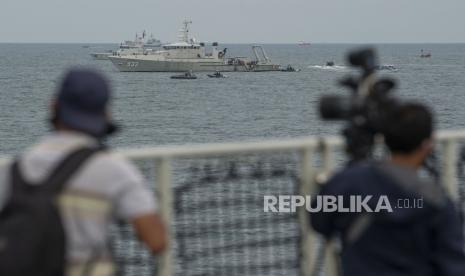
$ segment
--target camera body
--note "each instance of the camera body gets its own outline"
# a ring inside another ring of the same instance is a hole
[[[378,65],[376,55],[374,50],[370,48],[365,48],[349,53],[348,57],[348,61],[351,66],[360,69],[360,75],[346,77],[340,81],[340,85],[349,89],[351,95],[347,96],[333,95],[323,96],[320,101],[319,106],[320,115],[326,120],[336,120],[345,121],[347,124],[342,133],[346,140],[346,150],[353,162],[371,158],[375,139],[378,135],[382,135],[384,130],[386,117],[397,104],[398,101],[391,95],[391,91],[395,86],[395,82],[390,79],[378,79],[376,75],[376,69]]]

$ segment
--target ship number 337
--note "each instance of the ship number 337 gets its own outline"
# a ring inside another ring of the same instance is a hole
[[[127,62],[127,66],[133,68],[137,67],[139,63],[137,62]]]

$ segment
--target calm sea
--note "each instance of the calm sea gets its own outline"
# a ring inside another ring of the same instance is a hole
[[[258,73],[228,73],[228,79],[209,79],[205,73],[198,73],[199,79],[187,81],[169,79],[171,73],[119,73],[109,61],[96,61],[91,58],[90,52],[115,48],[116,45],[92,45],[85,49],[82,44],[0,44],[0,154],[16,154],[48,131],[48,105],[63,73],[70,67],[81,66],[98,68],[106,74],[110,80],[114,91],[113,112],[115,118],[122,126],[122,131],[109,142],[116,146],[139,146],[249,140],[310,135],[337,134],[341,124],[321,122],[316,109],[319,97],[326,93],[348,94],[345,90],[336,85],[337,80],[352,71],[344,67],[346,52],[359,46],[338,44],[320,44],[303,47],[295,45],[265,45],[265,49],[273,61],[284,65],[291,64],[303,71],[295,73],[274,72]],[[382,72],[398,80],[398,89],[394,92],[405,98],[415,98],[428,104],[436,110],[439,128],[463,128],[465,124],[465,44],[435,44],[431,45],[389,44],[376,46],[382,64],[391,64],[398,68],[397,72]],[[251,56],[250,45],[226,45],[231,56]],[[432,52],[432,59],[423,59],[418,57],[421,48]],[[339,65],[331,70],[320,67],[330,60]]]

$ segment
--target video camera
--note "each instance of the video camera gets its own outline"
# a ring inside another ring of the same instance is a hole
[[[348,76],[340,81],[340,85],[349,89],[351,92],[351,96],[343,96],[335,95],[323,96],[319,104],[320,115],[326,120],[342,120],[347,122],[347,126],[343,129],[343,135],[346,140],[346,150],[353,162],[371,158],[376,137],[383,134],[386,117],[397,104],[397,100],[390,93],[395,86],[395,82],[387,78],[378,79],[376,75],[378,64],[377,58],[374,50],[370,48],[366,48],[351,52],[348,56],[348,61],[351,66],[360,69],[361,73],[359,76]]]

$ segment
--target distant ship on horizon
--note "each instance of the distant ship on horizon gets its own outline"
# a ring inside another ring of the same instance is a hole
[[[99,60],[109,60],[109,57],[113,55],[132,55],[143,54],[148,51],[153,51],[151,50],[162,46],[161,40],[157,39],[151,33],[150,37],[146,38],[146,32],[145,29],[140,37],[136,32],[135,40],[127,40],[121,43],[120,44],[118,50],[109,50],[102,52],[95,52],[90,54],[94,59]]]
[[[307,47],[311,45],[311,43],[309,42],[301,41],[297,44],[302,47]]]
[[[226,57],[227,47],[219,51],[217,42],[213,42],[209,48],[204,42],[198,42],[190,36],[189,25],[193,22],[186,19],[183,23],[183,27],[180,31],[179,40],[173,43],[164,44],[160,50],[153,51],[144,49],[142,53],[130,54],[131,55],[117,53],[108,57],[119,71],[128,72],[179,72],[194,71],[199,72],[210,71],[228,72],[235,71],[246,72],[281,71],[282,69],[279,64],[272,63],[261,45],[253,45],[252,49],[255,59],[251,59],[246,57]]]
[[[420,57],[423,58],[430,58],[432,56],[431,52],[425,52],[422,48],[421,51]]]

